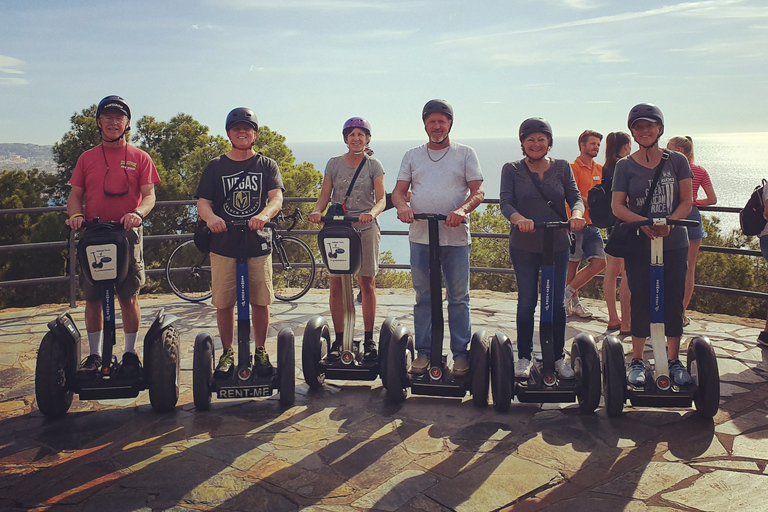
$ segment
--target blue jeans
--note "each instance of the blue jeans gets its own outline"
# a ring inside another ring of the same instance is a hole
[[[458,357],[468,357],[468,350],[471,334],[469,299],[469,258],[471,246],[441,246],[441,266],[447,294],[448,325],[450,334],[450,346],[454,359]],[[431,357],[431,331],[432,325],[429,268],[429,245],[410,242],[410,261],[413,286],[416,293],[416,302],[414,309],[415,347],[419,356]],[[435,299],[442,302],[442,296]]]
[[[535,322],[535,310],[537,306],[539,293],[539,277],[542,260],[542,254],[515,250],[510,250],[510,257],[515,273],[518,291],[518,304],[516,317],[517,333],[518,358],[532,359],[533,337]],[[555,252],[554,258],[553,317],[553,339],[555,359],[561,358],[564,354],[566,318],[564,302],[565,287],[569,258],[569,249]]]

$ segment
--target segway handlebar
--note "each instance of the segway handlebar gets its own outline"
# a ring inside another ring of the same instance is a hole
[[[325,223],[330,222],[359,222],[359,215],[355,216],[355,215],[325,215],[321,217],[321,221]]]
[[[250,220],[237,220],[235,221],[225,221],[227,227],[238,228],[247,227]],[[274,222],[266,222],[264,225],[264,229],[270,229],[274,231],[278,228],[278,224]]]
[[[424,213],[415,213],[413,216],[414,220],[425,220],[434,219],[440,221],[444,221],[447,219],[447,215],[440,214]]]
[[[566,221],[547,221],[545,222],[534,222],[534,229],[542,229],[546,228],[553,229],[570,229],[570,223]]]
[[[689,219],[652,218],[648,218],[641,221],[635,221],[623,223],[624,226],[629,229],[634,229],[643,226],[648,226],[653,225],[660,226],[664,225],[694,227],[698,225],[698,221]]]

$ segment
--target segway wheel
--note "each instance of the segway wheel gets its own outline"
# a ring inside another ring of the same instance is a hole
[[[395,403],[403,402],[407,396],[407,389],[410,383],[408,376],[409,367],[413,357],[413,342],[407,329],[403,326],[398,326],[395,329],[390,340],[386,356],[387,360],[386,369],[387,380],[386,395],[387,399]]]
[[[180,337],[177,329],[172,325],[159,332],[158,337],[152,340],[145,340],[145,344],[150,342],[149,361],[144,363],[149,374],[149,396],[151,405],[154,410],[160,412],[168,412],[174,409],[178,400],[179,390],[180,361],[179,357]]]
[[[387,388],[387,377],[386,373],[387,359],[386,355],[387,353],[389,344],[395,329],[399,324],[398,320],[393,316],[389,316],[383,323],[380,330],[379,345],[378,344],[379,356],[379,372],[382,382],[384,388]]]
[[[318,389],[322,387],[325,379],[325,374],[320,364],[321,360],[326,356],[328,349],[328,342],[330,339],[330,333],[327,321],[323,316],[316,316],[309,320],[305,329],[302,341],[302,364],[304,379],[308,386],[312,389]]]
[[[625,401],[626,381],[626,374],[624,358],[624,351],[621,342],[614,336],[606,336],[603,341],[602,352],[603,378],[603,392],[606,411],[609,417],[616,417],[622,414]]]
[[[491,341],[490,350],[490,377],[493,400],[495,410],[504,414],[509,411],[513,394],[514,356],[512,344],[508,337],[502,333],[496,333]]]
[[[599,357],[594,339],[590,334],[580,333],[574,339],[571,349],[571,364],[577,379],[577,398],[581,411],[585,413],[593,413],[599,405],[601,394],[601,375]]]
[[[54,332],[49,331],[43,338],[39,347],[35,373],[35,391],[38,408],[46,417],[53,419],[64,415],[70,407],[73,399],[73,392],[67,389],[66,368],[66,348],[62,342],[56,338]]]
[[[203,332],[196,337],[194,345],[193,364],[193,398],[196,409],[200,411],[205,411],[210,409],[211,401],[211,387],[213,372],[213,364],[214,354],[212,337],[209,333]]]
[[[716,355],[712,346],[707,337],[697,337],[692,340],[689,346],[687,354],[687,368],[697,387],[693,399],[697,413],[700,417],[708,419],[712,418],[716,415],[719,408],[720,392],[719,372]]]
[[[284,328],[279,332],[277,340],[277,362],[278,364],[277,373],[280,396],[279,400],[282,405],[289,406],[294,404],[295,400],[295,355],[294,336],[293,331],[289,328]]]

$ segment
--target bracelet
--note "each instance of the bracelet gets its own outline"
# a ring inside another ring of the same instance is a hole
[[[144,215],[137,209],[132,212],[133,213],[137,215],[143,220],[144,220]]]
[[[84,217],[84,214],[82,213],[74,213],[76,214],[72,214],[69,218],[71,220],[78,217]]]

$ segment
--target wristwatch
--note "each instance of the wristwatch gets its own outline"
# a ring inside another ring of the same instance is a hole
[[[139,209],[135,209],[132,213],[134,213],[138,215],[142,220],[144,219],[144,215]]]

